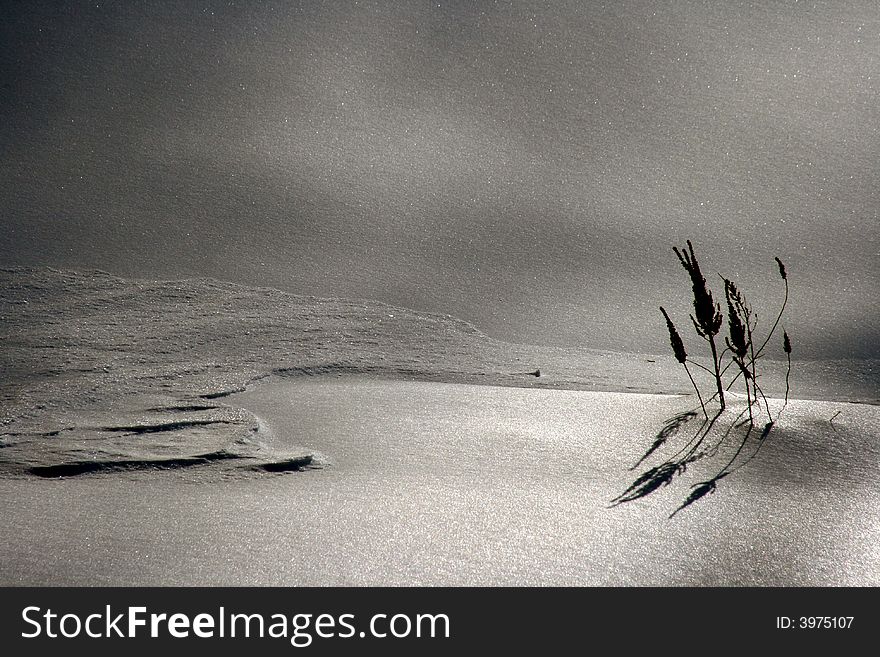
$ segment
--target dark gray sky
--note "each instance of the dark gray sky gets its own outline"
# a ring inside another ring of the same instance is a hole
[[[767,317],[779,292],[773,255],[788,262],[794,296],[788,326],[801,355],[880,356],[880,95],[880,4],[867,2],[578,2],[4,2],[0,22],[0,264],[95,267],[130,276],[202,275],[312,294],[371,298],[464,317],[498,338],[659,352],[667,347],[660,302],[684,322],[689,289],[670,246],[693,239],[706,269],[737,278]]]

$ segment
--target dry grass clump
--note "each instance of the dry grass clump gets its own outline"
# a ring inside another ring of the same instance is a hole
[[[692,244],[688,239],[686,249],[672,248],[691,280],[694,312],[689,316],[696,334],[708,347],[708,365],[689,357],[680,333],[666,310],[661,306],[674,356],[683,367],[697,395],[703,415],[702,422],[686,443],[661,463],[644,471],[624,492],[612,501],[612,506],[644,497],[667,485],[697,460],[733,452],[713,476],[694,485],[690,494],[670,517],[717,489],[717,483],[755,457],[788,402],[791,364],[791,339],[783,328],[782,348],[788,359],[785,400],[775,419],[759,382],[759,362],[780,325],[788,300],[789,292],[787,272],[781,259],[775,258],[784,287],[784,298],[775,320],[761,343],[756,346],[757,316],[744,294],[732,280],[722,277],[727,314],[727,334],[723,336],[724,348],[719,350],[724,316],[702,272]],[[671,418],[658,433],[654,442],[633,468],[637,468],[683,429],[698,414],[692,410]],[[727,402],[725,395],[741,378],[746,398],[746,407],[735,416],[724,418]],[[690,369],[691,364],[709,375],[713,391],[706,401]],[[756,419],[767,414],[762,429],[757,433]],[[711,418],[708,406],[718,404]],[[755,446],[750,451],[745,449],[749,445]]]

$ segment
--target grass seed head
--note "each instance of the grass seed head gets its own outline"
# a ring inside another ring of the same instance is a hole
[[[710,337],[717,334],[723,321],[719,306],[715,304],[710,290],[702,273],[691,242],[687,239],[687,250],[672,247],[682,265],[691,278],[693,295],[694,299],[693,303],[695,311],[693,320],[698,333],[704,337]]]
[[[727,343],[735,355],[741,360],[745,357],[748,351],[748,343],[745,323],[748,319],[745,310],[745,303],[741,295],[732,281],[725,279],[725,292],[728,308],[729,339]]]
[[[676,360],[680,363],[685,363],[687,359],[687,354],[682,340],[676,328],[664,308],[661,305],[660,309],[666,321],[667,327],[669,333],[670,343],[673,349]]]
[[[778,265],[780,275],[783,280],[787,279],[786,269],[782,261],[778,257],[774,257]]]

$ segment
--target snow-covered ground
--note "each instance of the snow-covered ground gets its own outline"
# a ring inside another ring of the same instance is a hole
[[[160,282],[123,280],[100,272],[76,273],[45,269],[0,271],[0,331],[3,377],[0,387],[0,472],[54,475],[108,469],[131,469],[162,464],[166,467],[201,465],[207,460],[216,470],[283,462],[298,455],[267,452],[259,437],[257,418],[221,401],[225,395],[273,372],[294,375],[354,372],[428,380],[462,380],[513,385],[648,387],[657,383],[642,380],[641,358],[587,351],[579,353],[521,347],[490,341],[469,325],[447,316],[428,315],[377,303],[293,296],[269,289],[250,288],[209,280]],[[525,372],[548,366],[553,375],[538,379]]]
[[[791,403],[766,439],[759,457],[720,483],[717,491],[668,520],[693,485],[722,460],[710,457],[647,498],[612,508],[607,507],[636,474],[627,471],[670,416],[693,407],[685,397],[338,378],[274,379],[230,400],[265,418],[272,443],[286,450],[314,450],[321,468],[280,475],[201,482],[179,472],[104,475],[62,480],[0,480],[0,492],[7,501],[0,578],[3,583],[109,584],[460,585],[877,585],[880,581],[880,556],[878,407],[802,400]],[[670,438],[670,447],[682,444],[692,425]]]
[[[719,459],[706,459],[645,499],[607,509],[638,473],[628,470],[672,415],[693,407],[690,385],[671,357],[516,345],[491,340],[465,322],[372,302],[304,297],[208,280],[130,281],[99,272],[18,269],[0,271],[0,492],[6,501],[0,563],[0,582],[11,584],[419,583],[556,584],[878,584],[878,406],[867,404],[880,398],[876,361],[796,361],[792,378],[794,398],[753,461],[719,483],[717,493],[666,519]],[[770,396],[784,391],[784,366],[767,360],[763,385]]]

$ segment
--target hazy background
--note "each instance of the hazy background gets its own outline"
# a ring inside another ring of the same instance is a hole
[[[207,276],[310,294],[371,298],[463,317],[496,337],[515,341],[665,351],[665,327],[656,306],[663,302],[684,325],[689,287],[670,247],[693,238],[706,269],[737,278],[767,317],[781,292],[773,255],[788,263],[794,295],[788,325],[798,356],[880,356],[880,94],[880,6],[875,2],[770,2],[754,2],[173,2],[0,2],[0,265],[96,267],[127,276]]]

